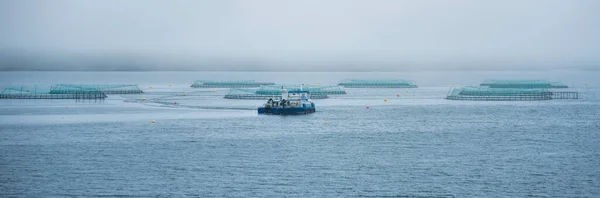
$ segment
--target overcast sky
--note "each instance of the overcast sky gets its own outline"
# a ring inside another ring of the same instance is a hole
[[[318,70],[324,68],[335,70],[357,70],[375,68],[379,70],[428,69],[488,69],[492,68],[543,69],[567,68],[600,69],[600,0],[366,0],[362,1],[342,0],[205,0],[171,0],[1,0],[0,8],[0,70],[31,69],[80,69],[84,70],[137,69],[181,69],[216,70],[221,69],[256,70],[292,68],[296,70]]]

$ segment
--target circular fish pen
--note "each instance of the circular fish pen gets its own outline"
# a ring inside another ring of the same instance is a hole
[[[219,81],[201,80],[197,80],[189,87],[196,88],[246,88],[259,87],[265,85],[273,85],[276,83],[268,82],[257,82],[253,80],[230,81]]]
[[[271,87],[262,87],[260,88],[246,88],[248,89],[240,88],[233,88],[223,97],[226,99],[232,99],[253,100],[258,100],[277,99],[281,99],[281,87],[276,89]],[[323,92],[311,92],[311,96],[310,99],[324,99],[329,98],[327,94]],[[289,91],[293,89],[288,89]]]
[[[102,92],[106,94],[139,94],[144,92],[135,84],[57,84],[51,87],[50,94],[65,94],[84,91],[98,91]]]
[[[486,80],[479,85],[491,88],[507,88],[530,89],[539,89],[564,88],[568,88],[568,86],[562,83],[558,82],[552,82],[544,80]]]
[[[547,89],[525,89],[503,88],[475,87],[477,86],[466,86],[468,87],[457,88],[453,88],[450,90],[446,99],[451,100],[465,100],[488,101],[521,101],[544,100],[552,100],[552,92]]]
[[[348,80],[343,80],[337,85],[347,88],[417,88],[417,85],[416,85],[411,81],[399,79],[346,79]]]
[[[98,90],[82,90],[65,92],[55,93],[51,93],[51,90],[48,88],[43,88],[35,86],[33,87],[20,87],[4,88],[0,93],[0,99],[77,99],[103,99],[107,97],[105,93]]]

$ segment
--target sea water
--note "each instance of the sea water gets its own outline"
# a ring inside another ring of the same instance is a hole
[[[0,87],[21,86],[49,86],[56,83],[137,83],[146,93],[134,95],[111,95],[105,100],[0,100],[0,197],[120,196],[151,197],[159,196],[322,197],[384,196],[433,197],[522,197],[527,196],[592,197],[600,194],[600,82],[600,72],[578,71],[545,71],[541,72],[503,71],[457,72],[434,71],[428,72],[376,73],[309,73],[255,72],[0,72]],[[421,87],[414,89],[346,89],[347,93],[316,101],[317,113],[298,116],[281,116],[257,115],[256,108],[266,101],[222,99],[228,89],[189,89],[194,80],[261,80],[287,84],[334,84],[345,78],[402,78],[412,80]],[[487,78],[547,79],[564,82],[580,93],[580,100],[520,101],[453,101],[443,99],[451,85],[475,85]]]

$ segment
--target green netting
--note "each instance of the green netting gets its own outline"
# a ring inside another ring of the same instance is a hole
[[[488,96],[498,96],[521,95],[541,95],[551,93],[546,89],[528,89],[506,88],[492,88],[482,87],[468,86],[463,88],[459,94],[462,95]]]
[[[548,100],[552,99],[552,93],[547,89],[542,88],[538,89],[532,89],[510,88],[492,88],[486,87],[466,86],[468,87],[457,88],[453,88],[449,91],[447,99],[456,100]]]
[[[137,85],[133,84],[58,84],[51,87],[50,94],[63,94],[76,93],[84,91],[100,91],[106,94],[131,94],[144,93]]]
[[[231,88],[228,94],[224,95],[226,99],[253,99],[262,100],[271,98],[276,99],[281,98],[281,85],[277,86],[264,86],[260,88],[250,88],[246,89],[240,88]],[[307,90],[311,92],[311,99],[323,99],[328,98],[327,91],[331,92],[335,92],[340,95],[343,90],[338,87],[339,91],[335,89],[330,86],[326,86],[325,89],[317,91],[314,88],[315,92],[311,91],[311,89],[303,87],[303,90]],[[289,91],[300,90],[300,85],[297,86],[293,85],[288,85],[283,87]]]
[[[281,98],[281,93],[269,95],[270,94],[257,94],[258,89],[255,88],[253,89],[233,88],[231,88],[229,92],[225,96],[224,98],[229,99],[236,99],[257,100],[266,100],[270,98],[274,99]]]
[[[44,86],[35,86],[31,87],[16,87],[4,88],[0,93],[0,98],[5,99],[98,99],[107,98],[106,94],[98,90],[82,90],[70,92],[60,93],[51,93],[51,88]]]
[[[301,91],[299,90],[309,91],[313,96],[316,95],[333,95],[346,94],[346,93],[340,86],[330,85],[326,86],[310,85],[269,85],[267,86],[262,86],[257,92],[257,94],[264,94],[268,95],[277,94],[281,94],[281,88],[285,89],[289,91]]]
[[[551,82],[544,80],[485,80],[484,82],[479,85],[482,86],[486,86],[492,88],[521,88],[525,89],[546,88],[567,88],[569,87],[559,82]]]
[[[343,80],[337,85],[342,86],[343,86],[347,88],[416,88],[417,86],[411,81],[399,79],[346,79],[348,80]]]
[[[265,85],[274,85],[274,83],[270,82],[256,82],[252,80],[229,81],[218,81],[200,80],[196,80],[191,86],[191,87],[196,88],[244,88],[259,87]]]

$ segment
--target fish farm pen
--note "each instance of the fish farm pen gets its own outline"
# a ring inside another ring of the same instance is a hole
[[[56,94],[50,93],[50,89],[41,89],[36,87],[30,88],[20,87],[18,88],[4,88],[0,93],[0,99],[103,99],[107,97],[106,94],[98,90],[84,90],[76,91],[68,93]]]
[[[63,94],[78,93],[84,91],[98,91],[102,92],[106,94],[138,94],[143,92],[137,85],[133,84],[57,84],[51,87],[50,94]]]
[[[550,88],[568,88],[568,86],[559,82],[551,82],[544,80],[487,80],[480,84],[480,86],[484,86],[492,88],[523,88],[528,89],[545,88],[549,89]]]
[[[266,100],[272,98],[272,99],[276,99],[281,98],[281,93],[275,95],[271,95],[257,94],[258,89],[251,89],[235,88],[231,88],[228,94],[226,94],[224,98],[227,99],[233,99],[254,100]]]
[[[317,85],[270,85],[266,86],[261,86],[257,93],[258,94],[265,94],[269,95],[274,94],[281,94],[281,88],[285,89],[289,91],[302,91],[300,90],[309,91],[313,95],[337,95],[346,94],[342,87],[334,85],[327,85],[323,86]]]
[[[247,88],[260,87],[264,85],[273,85],[276,83],[268,82],[256,82],[252,80],[236,81],[213,81],[201,80],[197,80],[190,86],[193,88]]]
[[[347,79],[349,80],[344,80],[337,84],[340,86],[342,86],[346,88],[417,88],[417,84],[416,86],[412,81],[397,79],[378,80],[356,79]]]
[[[264,86],[260,88],[249,88],[245,89],[241,88],[234,88],[230,89],[229,93],[223,98],[228,99],[233,99],[256,100],[277,99],[281,99],[281,85],[276,86]],[[307,90],[312,93],[310,99],[325,99],[329,97],[328,95],[339,94],[344,94],[345,92],[341,88],[337,86],[309,87],[307,88],[306,86],[301,89],[303,90]],[[300,85],[296,86],[290,85],[282,86],[289,91],[300,91]]]
[[[489,101],[522,101],[541,100],[564,99],[578,99],[578,92],[553,92],[548,89],[542,88],[531,89],[515,88],[495,88],[471,86],[459,88],[451,88],[446,99],[451,100],[466,100]]]

